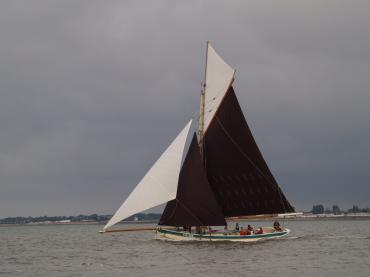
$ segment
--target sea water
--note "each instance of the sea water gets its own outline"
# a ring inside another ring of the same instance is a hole
[[[292,230],[289,236],[282,239],[253,243],[213,242],[167,242],[154,240],[154,235],[152,231],[99,234],[100,225],[68,225],[22,226],[0,227],[0,276],[188,276],[327,276],[370,276],[370,220],[323,220],[321,221],[295,221],[285,222],[284,226]],[[254,227],[271,225],[271,222],[258,223],[253,222]],[[249,223],[245,222],[239,225],[245,225]]]

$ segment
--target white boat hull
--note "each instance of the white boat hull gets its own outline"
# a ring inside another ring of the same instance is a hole
[[[254,242],[263,240],[267,240],[280,238],[285,236],[289,234],[290,230],[285,228],[281,231],[274,231],[273,228],[264,228],[265,232],[263,234],[241,235],[235,232],[217,232],[201,234],[195,233],[190,233],[186,231],[181,231],[169,229],[161,228],[156,230],[155,238],[159,240],[176,241],[212,241],[220,241],[243,242]]]

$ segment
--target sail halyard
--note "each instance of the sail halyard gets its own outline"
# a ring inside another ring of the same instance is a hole
[[[186,142],[191,126],[192,121],[191,119],[170,145],[151,168],[127,198],[113,216],[103,228],[105,230],[110,227],[128,217],[135,214],[170,201],[176,198],[177,189],[179,174],[181,168],[183,155]]]

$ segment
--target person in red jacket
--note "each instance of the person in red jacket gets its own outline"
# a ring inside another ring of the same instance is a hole
[[[247,235],[247,231],[243,229],[245,228],[241,227],[240,230],[239,234],[242,236],[243,236]]]
[[[258,227],[260,228],[256,231],[256,234],[263,234],[263,230],[262,227]]]

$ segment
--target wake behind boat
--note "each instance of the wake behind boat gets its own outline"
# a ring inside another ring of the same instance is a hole
[[[245,234],[237,230],[232,231],[222,230],[215,231],[209,226],[228,226],[225,219],[255,215],[290,213],[295,211],[284,195],[269,169],[261,154],[245,119],[232,86],[235,78],[235,70],[228,65],[216,52],[211,45],[207,42],[205,76],[200,99],[200,109],[197,133],[193,132],[189,148],[185,152],[185,144],[191,132],[192,119],[184,128],[148,172],[105,226],[103,231],[107,230],[115,224],[130,216],[156,206],[168,202],[159,221],[158,226],[172,226],[172,228],[161,227],[156,230],[156,238],[174,241],[192,240],[201,241],[236,241],[245,242],[282,237],[289,233],[290,229],[273,228],[265,227],[261,233],[250,232]],[[186,154],[183,160],[184,151]]]

